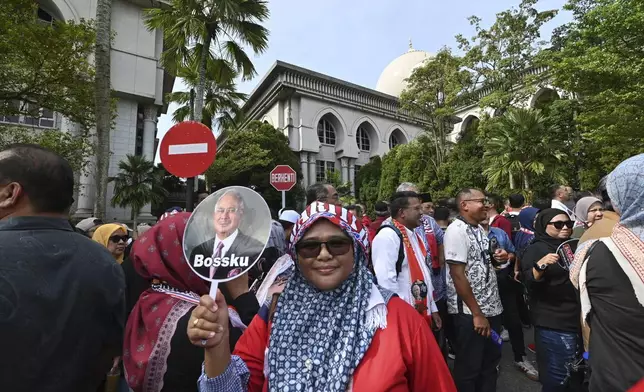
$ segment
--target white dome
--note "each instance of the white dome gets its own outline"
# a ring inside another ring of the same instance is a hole
[[[391,62],[384,70],[380,76],[376,86],[376,90],[383,93],[398,97],[407,86],[406,80],[415,68],[421,65],[427,60],[431,59],[435,56],[427,52],[413,49],[410,45],[409,51],[400,56]]]

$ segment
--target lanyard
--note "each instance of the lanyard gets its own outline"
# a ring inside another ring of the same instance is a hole
[[[491,261],[489,257],[489,253],[483,249],[481,242],[483,242],[483,233],[479,230],[481,235],[477,235],[473,228],[471,224],[466,221],[461,215],[456,218],[460,220],[466,224],[466,229],[468,233],[472,235],[475,239],[476,246],[478,249],[486,267],[486,284],[489,279],[490,271],[490,267]]]

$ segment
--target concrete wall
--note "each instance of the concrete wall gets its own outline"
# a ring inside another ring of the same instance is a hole
[[[127,154],[134,154],[136,137],[137,112],[139,104],[144,105],[148,113],[153,113],[145,125],[146,131],[144,138],[144,154],[148,156],[154,147],[154,130],[157,110],[163,103],[163,70],[159,61],[163,46],[163,36],[161,31],[149,31],[144,24],[144,7],[151,7],[151,3],[120,0],[113,0],[111,23],[115,35],[111,53],[111,83],[117,99],[115,127],[110,137],[110,146],[111,154],[109,168],[109,176],[117,175],[119,162],[125,158]],[[41,0],[45,9],[58,8],[52,12],[64,19],[78,22],[82,19],[96,19],[96,0]],[[109,204],[113,194],[113,184],[108,186],[106,220],[129,221],[131,216],[130,209],[114,208]],[[93,192],[81,192],[78,204],[86,207],[93,206]],[[81,188],[96,188],[91,173],[80,178]],[[75,131],[74,125],[63,119],[59,124],[62,131]],[[76,216],[80,218],[91,215],[91,210],[84,207],[83,211],[78,210]],[[151,217],[142,213],[143,221]]]

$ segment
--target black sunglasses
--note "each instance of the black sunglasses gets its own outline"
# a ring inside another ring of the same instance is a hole
[[[338,256],[343,255],[349,252],[353,243],[351,239],[337,238],[333,238],[327,241],[304,240],[297,243],[295,247],[298,255],[304,258],[310,258],[317,257],[321,251],[322,245],[324,245],[329,253],[333,256]]]
[[[129,236],[127,235],[114,235],[109,238],[110,241],[114,243],[118,243],[121,241],[125,242],[126,244],[129,239]]]
[[[548,225],[554,226],[557,230],[561,230],[565,227],[564,226],[570,229],[572,229],[574,225],[574,222],[571,220],[567,220],[569,221],[565,221],[549,222]]]

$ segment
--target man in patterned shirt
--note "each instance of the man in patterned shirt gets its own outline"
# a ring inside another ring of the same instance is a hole
[[[456,199],[460,215],[446,230],[444,238],[445,257],[448,265],[447,284],[448,312],[452,314],[456,330],[456,357],[454,369],[454,379],[459,392],[492,392],[496,390],[497,368],[501,358],[501,348],[490,337],[492,329],[500,334],[502,321],[501,317],[503,310],[498,289],[496,275],[489,252],[489,239],[479,223],[487,218],[487,200],[483,192],[477,189],[465,189],[460,191]]]

